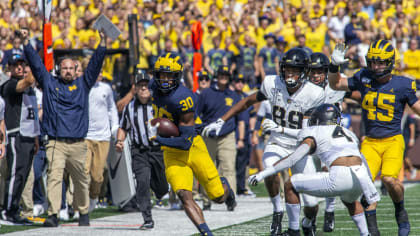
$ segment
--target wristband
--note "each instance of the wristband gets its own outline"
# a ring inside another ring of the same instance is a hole
[[[331,63],[329,65],[329,72],[332,73],[337,73],[339,69],[339,66],[335,65]]]

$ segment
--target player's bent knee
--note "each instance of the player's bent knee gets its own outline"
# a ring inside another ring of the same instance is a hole
[[[390,185],[392,185],[398,180],[392,176],[382,176],[381,178],[384,183]]]
[[[191,191],[181,189],[176,192],[179,198],[182,202],[184,204],[188,202],[189,200],[193,200],[192,193]]]

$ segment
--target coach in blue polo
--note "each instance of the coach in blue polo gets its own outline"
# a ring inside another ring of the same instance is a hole
[[[86,70],[81,77],[76,78],[76,73],[77,67],[75,61],[70,57],[62,58],[58,63],[59,67],[57,71],[58,76],[54,76],[47,71],[38,54],[28,42],[29,31],[25,29],[20,30],[26,58],[36,80],[42,88],[43,92],[43,113],[42,127],[48,135],[49,141],[46,147],[47,158],[49,163],[48,170],[47,188],[49,208],[48,211],[48,217],[44,223],[45,227],[58,227],[58,221],[57,215],[60,209],[62,192],[62,182],[64,169],[68,172],[74,182],[74,196],[76,208],[80,211],[79,226],[89,226],[89,217],[88,213],[89,201],[89,179],[85,171],[85,164],[87,156],[87,147],[84,139],[88,130],[88,104],[89,92],[95,83],[101,70],[106,51],[106,39],[103,33],[100,33],[101,41],[91,58]]]
[[[225,176],[236,194],[236,145],[235,132],[237,123],[241,117],[237,117],[226,122],[223,126],[218,136],[214,133],[203,133],[203,137],[208,149],[209,153],[216,165],[220,175]],[[197,111],[199,116],[204,124],[209,124],[215,121],[219,118],[235,104],[241,100],[240,96],[229,88],[229,84],[231,77],[229,66],[220,66],[217,71],[217,83],[213,84],[210,88],[204,90],[200,95],[198,107]]]

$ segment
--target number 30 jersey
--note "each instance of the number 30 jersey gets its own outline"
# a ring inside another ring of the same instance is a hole
[[[310,108],[321,105],[325,100],[323,88],[308,82],[304,82],[298,90],[294,94],[290,95],[284,82],[279,76],[273,75],[271,76],[266,76],[263,82],[260,90],[270,102],[272,107],[272,119],[280,126],[295,129],[302,129],[302,126],[304,115]],[[297,144],[296,138],[280,133],[275,133],[270,136],[269,143],[272,143],[287,147],[294,146]]]
[[[324,126],[312,126],[306,127],[301,130],[298,135],[298,141],[302,141],[306,138],[310,137],[315,140],[316,146],[313,155],[318,156],[322,163],[329,167],[336,159],[340,157],[351,156],[356,156],[361,157],[361,155],[358,146],[358,140],[354,133],[347,129],[341,126],[335,125],[326,125]]]

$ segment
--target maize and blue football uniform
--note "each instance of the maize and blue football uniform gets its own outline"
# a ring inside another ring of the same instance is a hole
[[[393,75],[391,80],[385,84],[381,84],[369,77],[369,73],[366,69],[362,69],[352,77],[348,79],[348,86],[351,91],[355,90],[360,91],[363,99],[362,104],[362,117],[365,124],[366,137],[361,146],[361,151],[366,158],[373,178],[381,171],[381,176],[390,176],[397,179],[402,165],[405,145],[404,140],[401,134],[401,120],[406,103],[411,106],[418,100],[416,96],[416,85],[415,81],[405,77]]]
[[[195,115],[196,122],[194,135],[191,147],[187,150],[180,149],[166,146],[162,146],[164,157],[165,169],[165,173],[168,181],[175,192],[182,189],[192,191],[193,183],[193,174],[197,178],[200,183],[205,189],[211,199],[214,199],[224,195],[224,189],[216,168],[209,154],[206,146],[203,140],[199,134],[201,126],[200,125],[201,121],[197,115]],[[161,95],[155,83],[152,82],[151,86],[154,117],[164,117],[169,119],[179,127],[179,120],[181,115],[187,113],[192,112],[196,113],[197,101],[196,94],[187,88],[181,85],[171,91],[167,94]]]

